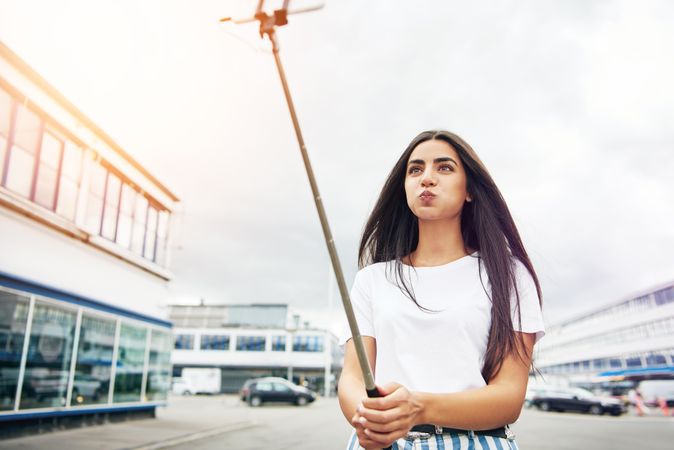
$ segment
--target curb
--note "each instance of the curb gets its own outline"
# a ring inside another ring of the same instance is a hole
[[[237,431],[253,427],[257,425],[257,422],[251,421],[247,421],[216,428],[188,434],[165,440],[130,448],[128,450],[150,450],[167,448],[181,444],[215,436],[233,431]]]

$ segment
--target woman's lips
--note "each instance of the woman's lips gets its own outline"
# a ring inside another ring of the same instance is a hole
[[[421,194],[420,193],[419,198],[424,201],[430,201],[436,197],[437,196],[429,191],[425,191]]]

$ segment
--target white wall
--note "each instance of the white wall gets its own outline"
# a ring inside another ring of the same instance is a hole
[[[167,282],[161,278],[90,245],[59,232],[0,206],[0,271],[46,285],[50,287],[64,290],[136,312],[163,319],[167,316],[161,307],[162,303],[168,296]]]

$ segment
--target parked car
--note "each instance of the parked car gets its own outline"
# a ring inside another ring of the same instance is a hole
[[[571,411],[588,413],[597,415],[601,415],[607,413],[618,417],[626,411],[621,401],[614,398],[606,397],[599,397],[584,389],[578,388],[555,388],[553,389],[546,389],[534,395],[530,402],[532,406],[536,406],[543,411]]]
[[[307,405],[316,399],[316,394],[312,391],[304,387],[298,386],[291,382],[282,378],[274,377],[265,377],[246,381],[240,391],[240,397],[242,401],[247,401],[250,406],[257,407],[264,403],[292,403],[301,406]]]

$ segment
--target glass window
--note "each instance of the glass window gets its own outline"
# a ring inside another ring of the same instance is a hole
[[[265,351],[265,336],[238,336],[237,338],[236,351]]]
[[[4,167],[10,128],[13,103],[13,100],[11,96],[0,87],[0,180],[2,179]]]
[[[75,311],[65,309],[38,301],[35,305],[31,329],[27,359],[20,403],[20,409],[44,407],[60,407],[65,406],[68,380],[73,346],[73,338],[76,319]]]
[[[272,339],[272,351],[285,351],[286,345],[286,337],[284,336],[273,336]]]
[[[110,384],[113,352],[116,324],[113,320],[107,320],[83,313],[81,325],[71,404],[72,405],[107,403]]]
[[[150,206],[148,210],[147,223],[145,238],[145,242],[143,256],[148,259],[153,260],[155,259],[155,253],[156,235],[158,216],[158,211],[154,207]]]
[[[293,343],[293,351],[304,352],[323,352],[323,336],[312,336],[300,335],[298,336],[294,336]]]
[[[103,223],[101,231],[101,235],[106,238],[114,241],[115,239],[117,223],[119,200],[120,200],[121,180],[115,175],[109,172],[108,171],[108,176],[106,188],[105,200],[103,218]]]
[[[165,400],[170,387],[171,373],[170,355],[171,351],[171,337],[170,333],[157,330],[152,330],[150,347],[148,371],[146,390],[146,400]]]
[[[156,260],[158,264],[164,265],[166,260],[166,248],[168,231],[169,215],[168,211],[160,211],[158,217],[157,237]]]
[[[122,246],[129,249],[131,245],[131,236],[133,223],[134,201],[136,197],[136,191],[130,186],[123,183],[122,188],[116,241]]]
[[[174,349],[185,350],[194,350],[194,335],[188,334],[179,334],[175,336]]]
[[[641,358],[637,357],[627,358],[626,362],[628,368],[639,367],[641,367]]]
[[[146,336],[147,330],[142,328],[129,325],[123,323],[121,327],[113,397],[114,403],[125,402],[133,402],[140,401],[146,344]]]
[[[256,385],[256,389],[259,391],[272,391],[272,383],[268,382],[257,382]]]
[[[143,255],[143,250],[145,234],[145,225],[147,218],[147,213],[148,201],[142,194],[138,193],[136,197],[133,219],[133,226],[131,250],[140,255]]]
[[[14,406],[21,357],[22,355],[29,303],[29,299],[23,296],[0,290],[0,410],[12,410]]]
[[[36,114],[22,105],[18,105],[17,110],[17,116],[14,131],[14,141],[10,151],[9,160],[7,171],[6,187],[27,198],[30,198],[36,160],[36,154],[40,138],[42,127],[42,121]]]
[[[646,361],[647,366],[654,366],[667,365],[667,362],[665,356],[661,354],[652,354],[647,356]]]
[[[56,212],[66,218],[75,221],[80,181],[83,154],[83,150],[70,141],[66,141],[64,146],[63,161],[62,160],[61,175]]]
[[[200,342],[200,348],[203,350],[229,350],[230,337],[226,335],[202,335]]]
[[[8,138],[9,134],[11,117],[12,106],[13,100],[11,96],[4,89],[0,88],[0,134],[6,138]]]
[[[39,160],[35,195],[34,199],[36,203],[49,209],[54,210],[56,197],[58,172],[62,154],[63,142],[50,132],[45,132],[43,136]]]
[[[100,232],[102,211],[103,207],[103,198],[105,190],[105,185],[107,172],[99,163],[93,163],[90,167],[89,189],[87,201],[85,224],[85,228],[91,233],[98,235]]]

